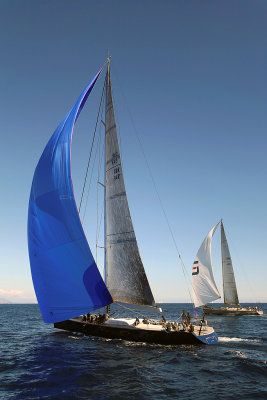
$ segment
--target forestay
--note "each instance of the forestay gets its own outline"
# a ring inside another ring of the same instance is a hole
[[[115,119],[113,107],[109,68],[106,79],[106,155],[105,159],[106,165],[106,240],[106,283],[114,301],[116,301],[133,304],[154,306],[155,302],[151,291],[143,265],[139,252],[128,204],[124,181]]]
[[[235,305],[239,305],[239,301],[237,291],[232,262],[226,237],[223,224],[221,221],[221,242],[222,264],[223,281],[224,295],[224,303],[229,304]]]
[[[92,81],[83,92],[73,107],[51,137],[36,167],[31,190],[28,215],[28,242],[32,276],[36,294],[41,312],[45,322],[58,322],[96,309],[111,303],[112,299],[103,281],[93,258],[82,227],[73,192],[70,163],[71,143],[72,134],[74,125],[102,69],[101,69]]]
[[[211,244],[213,235],[219,223],[217,223],[207,235],[198,251],[197,255],[194,261],[192,275],[192,283],[194,303],[196,307],[198,307],[220,298],[221,297],[216,285],[214,277],[212,265],[211,250]]]

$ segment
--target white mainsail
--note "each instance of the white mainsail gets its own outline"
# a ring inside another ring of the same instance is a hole
[[[155,302],[146,275],[139,252],[136,239],[128,204],[123,175],[120,152],[113,106],[110,78],[109,65],[106,80],[106,119],[105,123],[106,139],[105,173],[106,177],[105,187],[106,223],[106,283],[114,301],[133,304],[155,306]]]
[[[219,222],[218,222],[207,235],[198,251],[197,255],[194,261],[192,275],[192,279],[193,297],[195,306],[198,307],[220,298],[221,297],[216,285],[215,281],[212,267],[211,248],[211,244],[213,235],[218,226]]]
[[[222,266],[223,281],[224,297],[224,303],[226,304],[239,305],[239,301],[237,291],[232,262],[226,237],[222,220],[221,223],[221,244]]]

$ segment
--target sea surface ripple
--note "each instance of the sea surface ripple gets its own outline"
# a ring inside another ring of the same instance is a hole
[[[216,345],[204,346],[164,346],[88,337],[79,334],[54,330],[52,325],[44,324],[37,305],[23,305],[5,304],[0,306],[0,400],[69,399],[154,399],[196,399],[200,400],[247,399],[267,399],[267,391],[266,387],[267,369],[266,355],[267,351],[267,316],[251,316],[229,317],[212,316],[208,317],[209,325],[214,327],[219,337],[219,341]],[[191,304],[161,304],[164,315],[170,319],[176,319],[183,309],[193,312]],[[264,313],[267,314],[267,304],[263,304]]]

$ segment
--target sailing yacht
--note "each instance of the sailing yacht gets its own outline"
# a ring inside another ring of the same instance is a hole
[[[139,251],[127,199],[114,111],[110,75],[110,61],[108,57],[106,77],[104,82],[105,98],[105,121],[102,121],[105,127],[105,155],[104,202],[104,247],[105,271],[103,280],[88,244],[81,222],[73,191],[70,162],[72,136],[75,123],[86,101],[104,68],[104,65],[82,93],[73,107],[55,131],[44,150],[35,170],[30,197],[28,219],[28,241],[32,278],[41,313],[45,323],[54,323],[55,328],[102,337],[163,344],[214,344],[218,339],[213,327],[189,324],[188,326],[175,322],[133,318],[111,318],[108,307],[113,303],[143,306],[158,310],[148,281]],[[97,316],[90,313],[107,306],[106,315]]]
[[[230,253],[228,245],[222,220],[221,219],[212,229],[205,238],[198,252],[193,264],[192,277],[192,283],[194,303],[197,308],[203,306],[203,311],[205,314],[224,315],[262,315],[263,311],[257,307],[242,307],[239,302],[233,267]],[[222,268],[223,284],[224,306],[220,307],[211,307],[206,304],[221,298],[218,288],[217,288],[213,272],[211,252],[212,238],[219,224],[221,227],[221,246]]]

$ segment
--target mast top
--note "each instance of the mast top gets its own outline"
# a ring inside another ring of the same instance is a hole
[[[108,55],[106,63],[107,63],[107,83],[109,87],[110,85],[110,61],[111,57],[112,56]]]
[[[111,57],[112,56],[108,55],[106,63],[107,63],[108,74],[109,72],[110,74],[110,61]]]

